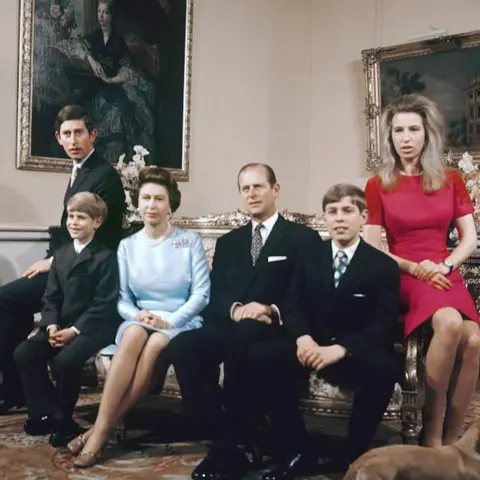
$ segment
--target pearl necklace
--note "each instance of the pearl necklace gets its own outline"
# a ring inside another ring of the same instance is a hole
[[[152,239],[148,237],[144,229],[144,234],[147,240],[150,247],[155,247],[159,245],[165,241],[170,235],[172,233],[173,229],[170,223],[168,221],[167,223],[167,227],[164,234],[160,236],[160,237],[156,239]]]

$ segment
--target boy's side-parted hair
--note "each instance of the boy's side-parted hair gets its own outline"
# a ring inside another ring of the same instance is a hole
[[[67,210],[84,213],[93,219],[102,218],[104,221],[108,213],[108,208],[105,202],[99,195],[89,192],[79,192],[70,198],[67,204]]]
[[[322,208],[324,212],[328,204],[340,202],[344,197],[350,197],[354,205],[357,206],[361,213],[363,211],[366,209],[366,204],[365,195],[362,189],[355,185],[344,183],[334,185],[328,189],[324,196],[322,200]]]

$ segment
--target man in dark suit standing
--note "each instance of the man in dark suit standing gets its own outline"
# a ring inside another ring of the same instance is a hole
[[[122,224],[125,205],[125,195],[121,180],[116,170],[95,153],[94,146],[96,131],[86,111],[81,106],[66,106],[59,111],[55,123],[55,134],[58,142],[73,161],[73,168],[64,199],[64,205],[59,236],[56,242],[51,242],[46,258],[36,262],[29,267],[21,278],[0,287],[0,370],[3,374],[3,381],[0,398],[0,414],[6,413],[15,406],[22,406],[24,402],[20,379],[12,357],[13,352],[17,345],[25,339],[33,327],[33,315],[41,310],[41,299],[45,289],[54,251],[67,243],[72,243],[66,227],[67,215],[66,204],[75,193],[86,191],[97,194],[106,202],[109,212],[108,217],[97,233],[98,241],[115,250],[122,236]],[[42,426],[38,433],[45,433]]]
[[[335,382],[355,388],[354,403],[349,423],[346,454],[321,465],[317,473],[323,474],[346,470],[349,464],[368,449],[392,395],[395,382],[401,379],[402,366],[394,351],[394,341],[399,308],[400,277],[398,265],[390,257],[369,245],[360,238],[360,231],[367,218],[364,194],[357,186],[340,184],[330,188],[323,198],[324,219],[331,241],[325,241],[299,256],[298,263],[282,316],[286,332],[294,341],[287,339],[276,339],[264,343],[262,350],[252,351],[249,358],[251,373],[264,388],[258,394],[265,403],[272,419],[277,441],[281,444],[288,444],[288,430],[300,430],[304,420],[298,415],[299,407],[295,386],[303,365],[305,375],[316,369],[319,375]],[[264,475],[264,480],[288,480],[305,475],[303,458],[291,451],[280,458],[278,466]]]
[[[238,436],[241,427],[252,410],[249,400],[250,380],[242,374],[243,356],[254,343],[281,335],[280,323],[285,295],[291,282],[297,256],[304,247],[321,241],[318,233],[306,227],[288,221],[278,214],[275,204],[280,188],[270,166],[263,164],[247,164],[238,173],[238,188],[252,221],[246,225],[230,232],[217,240],[211,275],[211,302],[203,313],[204,325],[201,329],[183,333],[172,340],[169,350],[181,389],[183,401],[187,411],[202,437],[212,439],[213,445],[207,456],[192,473],[193,479],[240,478],[249,466],[245,456],[237,450]],[[222,361],[224,365],[223,393],[219,387],[218,370]]]

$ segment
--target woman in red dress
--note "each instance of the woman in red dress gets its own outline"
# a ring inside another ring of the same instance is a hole
[[[386,230],[390,256],[398,262],[401,270],[401,297],[409,309],[404,318],[405,337],[428,320],[431,324],[433,335],[426,357],[426,393],[421,444],[432,447],[453,444],[459,437],[478,377],[480,349],[479,317],[474,303],[464,284],[458,268],[476,249],[477,237],[472,213],[473,206],[461,176],[457,171],[445,168],[442,161],[445,132],[443,119],[435,103],[420,95],[405,95],[386,107],[381,121],[383,156],[378,175],[368,181],[365,189],[369,218],[364,230],[365,240],[380,249],[382,226]],[[459,244],[451,253],[446,245],[447,230],[453,219],[460,234]]]

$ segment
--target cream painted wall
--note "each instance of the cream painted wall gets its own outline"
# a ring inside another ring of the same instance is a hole
[[[300,211],[305,209],[308,201],[309,138],[311,71],[311,0],[196,0],[194,21],[191,150],[191,182],[181,185],[184,199],[178,215],[194,215],[233,210],[240,206],[236,190],[236,173],[243,164],[254,161],[269,162],[275,169],[284,189],[279,206]],[[45,225],[58,223],[68,175],[15,170],[16,134],[16,106],[18,49],[19,0],[2,0],[0,23],[0,63],[2,70],[0,81],[0,98],[2,106],[0,156],[0,223]]]
[[[328,186],[339,181],[351,181],[363,186],[367,175],[363,168],[365,158],[364,83],[360,53],[362,49],[406,42],[409,36],[427,31],[430,25],[457,33],[479,29],[480,3],[476,0],[402,0],[195,0],[192,102],[191,181],[181,185],[184,200],[179,215],[195,215],[232,210],[240,206],[235,184],[236,173],[242,164],[252,161],[266,161],[276,169],[282,189],[279,207],[311,213],[317,210],[323,193]],[[48,225],[58,223],[67,174],[21,171],[15,169],[19,0],[2,0],[0,23],[0,100],[2,106],[0,156],[0,224]]]
[[[364,79],[361,60],[361,50],[371,48],[406,43],[409,37],[429,31],[431,26],[440,29],[446,27],[451,35],[480,29],[480,2],[473,0],[458,0],[454,2],[447,0],[360,0],[316,0],[314,4],[313,79],[314,83],[311,144],[311,173],[310,177],[308,210],[312,212],[321,209],[321,198],[328,186],[338,182],[349,181],[363,187],[369,174],[364,169],[366,142],[366,129],[364,115]]]

